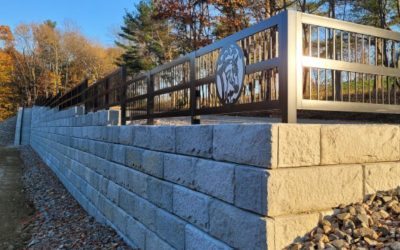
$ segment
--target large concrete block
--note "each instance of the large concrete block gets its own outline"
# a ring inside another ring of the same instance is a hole
[[[150,128],[149,126],[150,137],[150,141],[149,148],[153,150],[168,152],[175,152],[176,148],[176,139],[175,126],[151,126]]]
[[[154,233],[150,231],[147,231],[146,236],[146,245],[145,249],[148,250],[176,250],[166,242],[161,239]]]
[[[141,169],[142,167],[142,158],[144,151],[145,150],[135,147],[126,147],[125,158],[125,165],[129,167],[137,169]]]
[[[278,129],[279,131],[279,137],[278,160],[279,158],[278,166],[281,167],[309,166],[318,165],[320,164],[320,150],[321,152],[320,143],[320,131],[321,125],[288,124],[280,124]]]
[[[207,125],[205,126],[202,125],[198,126],[176,126],[176,153],[183,154],[210,158],[212,157],[213,137],[213,126]]]
[[[136,246],[140,249],[145,249],[146,241],[146,233],[148,230],[140,223],[131,217],[128,217],[127,221],[126,222],[126,234],[129,239],[133,241]]]
[[[127,221],[129,217],[127,213],[123,210],[116,206],[114,210],[114,217],[112,222],[118,229],[121,233],[126,234],[127,225]]]
[[[108,185],[107,194],[107,198],[116,204],[118,204],[119,200],[119,192],[121,188],[118,185],[111,181],[109,181]]]
[[[397,188],[400,184],[400,162],[395,162],[393,163],[383,163],[367,164],[364,166],[365,170],[365,194],[372,194],[378,191],[383,191],[392,189]]]
[[[139,211],[135,213],[135,214],[134,218],[141,222],[144,225],[151,230],[154,231],[156,230],[156,212],[159,208],[154,205],[146,200],[141,198],[138,198],[135,203],[135,206],[134,211]]]
[[[268,231],[268,249],[273,249],[280,250],[288,246],[292,243],[301,241],[305,235],[317,226],[319,222],[330,211],[326,211],[320,212],[301,214],[291,215],[286,216],[276,217],[267,221],[267,222],[274,226],[274,233],[272,234]]]
[[[108,134],[108,141],[114,143],[119,143],[119,138],[120,130],[121,126],[109,126],[108,128],[107,126]]]
[[[266,229],[267,227],[265,218],[257,216],[253,214],[240,209],[217,200],[212,200],[210,204],[210,234],[226,243],[236,249],[263,249],[263,250],[267,249]]]
[[[163,153],[152,151],[146,150],[143,152],[142,159],[142,171],[146,173],[155,176],[159,178],[163,178],[164,174],[164,155]]]
[[[128,174],[129,168],[126,167],[122,165],[116,164],[114,164],[113,167],[112,171],[116,172],[115,173],[115,179],[112,179],[115,183],[121,186],[126,188],[128,185]]]
[[[177,215],[187,221],[207,231],[208,230],[209,222],[208,207],[210,199],[209,197],[200,193],[192,191],[186,188],[174,185],[173,192],[173,213]]]
[[[210,195],[230,203],[234,203],[234,177],[235,165],[232,164],[219,162],[208,160],[198,159],[195,165],[195,178],[194,185],[195,189],[206,194]]]
[[[194,167],[193,158],[189,157],[171,154],[164,154],[164,178],[169,181],[185,186],[193,188],[194,184],[194,178],[195,172]]]
[[[361,165],[348,165],[346,166],[328,166],[299,168],[270,170],[268,181],[268,210],[267,212],[269,216],[274,216],[298,213],[309,211],[325,210],[343,204],[348,204],[363,200],[363,173]]]
[[[235,171],[235,200],[234,202],[235,206],[258,213],[258,214],[266,215],[267,205],[267,182],[268,174],[266,170],[253,167],[241,166],[236,166]]]
[[[151,142],[149,136],[150,138],[150,127],[148,126],[144,126],[138,125],[140,126],[134,126],[136,127],[134,131],[134,139],[135,137],[134,144],[135,146],[143,148],[149,148],[149,146]]]
[[[400,160],[400,130],[399,126],[387,125],[323,125],[321,128],[321,164],[363,163],[389,161],[396,161]]]
[[[156,232],[161,238],[167,242],[176,249],[185,249],[185,229],[186,223],[177,217],[159,208],[156,213]]]
[[[122,144],[129,145],[133,145],[134,139],[134,132],[135,126],[131,126],[127,125],[129,126],[120,126],[119,137],[119,143]]]
[[[172,212],[172,201],[173,185],[170,183],[148,176],[147,181],[148,179],[147,186],[147,196],[149,200],[150,201],[154,204],[168,211]]]
[[[102,195],[100,195],[99,198],[99,209],[104,215],[107,219],[112,221],[114,217],[114,213],[116,206],[104,196]]]
[[[185,249],[188,250],[206,250],[204,249],[211,250],[232,250],[234,249],[230,247],[222,242],[215,239],[198,229],[188,224],[186,227],[185,236]]]
[[[132,169],[128,169],[127,172],[127,189],[134,193],[135,193],[140,196],[146,198],[147,196],[147,175],[140,172]]]
[[[258,125],[242,124],[232,124],[230,125],[218,125],[214,126],[213,137],[213,158],[217,160],[225,161],[262,167],[267,167],[276,166],[277,152],[277,125],[263,124]]]
[[[123,188],[121,188],[119,194],[119,201],[118,205],[131,216],[135,218],[137,218],[137,213],[143,212],[141,211],[135,211],[135,208],[138,206],[136,205],[138,198],[138,196],[134,194]]]
[[[125,164],[126,150],[126,146],[118,144],[111,144],[112,146],[112,151],[111,160],[117,163],[124,164]]]

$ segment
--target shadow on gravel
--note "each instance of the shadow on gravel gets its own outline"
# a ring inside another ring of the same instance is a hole
[[[15,249],[23,249],[27,241],[29,241],[30,237],[29,229],[30,219],[34,212],[32,205],[26,200],[23,190],[23,186],[21,180],[23,164],[19,156],[19,152],[17,149],[0,147],[0,249],[10,250]]]

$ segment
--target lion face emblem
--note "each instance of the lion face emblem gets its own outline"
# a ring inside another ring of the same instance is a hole
[[[236,102],[240,96],[243,86],[245,71],[244,57],[241,48],[236,44],[229,44],[221,49],[217,63],[216,70],[216,79],[217,93],[220,100],[223,104],[232,104]]]

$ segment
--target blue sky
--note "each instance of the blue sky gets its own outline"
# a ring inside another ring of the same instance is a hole
[[[21,22],[28,23],[35,22],[39,23],[48,19],[58,22],[56,23],[62,25],[65,21],[73,23],[79,27],[83,33],[91,39],[99,42],[107,46],[112,46],[114,39],[111,31],[120,27],[123,21],[123,17],[125,10],[132,11],[138,0],[0,0],[0,25],[8,25],[13,28]]]

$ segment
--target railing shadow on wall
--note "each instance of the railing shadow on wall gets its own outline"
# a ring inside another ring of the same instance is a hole
[[[280,110],[283,122],[297,122],[297,110],[311,110],[386,113],[400,114],[400,33],[289,10],[175,60],[133,77],[128,77],[124,66],[88,87],[87,79],[64,95],[41,101],[44,105],[63,109],[71,106],[84,105],[87,113],[120,105],[122,125],[129,121],[147,119],[147,124],[152,124],[155,118],[182,116],[191,116],[193,124],[199,123],[198,115],[236,113],[253,111]]]

